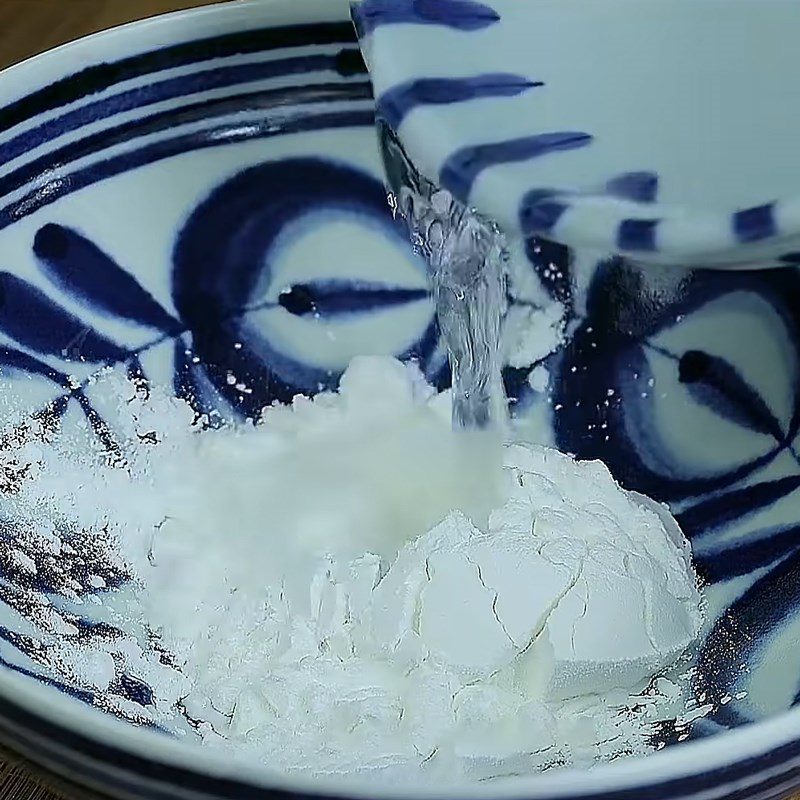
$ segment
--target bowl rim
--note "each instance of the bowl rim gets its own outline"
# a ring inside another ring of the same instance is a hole
[[[262,764],[234,761],[224,753],[198,744],[169,739],[160,734],[142,730],[83,705],[57,691],[0,666],[0,698],[12,708],[16,708],[57,732],[72,733],[88,741],[196,775],[233,779],[264,791],[277,790],[293,795],[367,798],[427,797],[434,798],[553,798],[608,794],[651,787],[723,772],[732,765],[742,766],[793,745],[797,748],[775,767],[779,775],[786,767],[800,764],[800,707],[697,741],[688,742],[639,758],[622,759],[587,770],[567,768],[521,778],[505,779],[492,784],[491,791],[482,785],[400,790],[358,781],[323,779],[277,773]],[[348,18],[349,0],[234,0],[230,2],[173,12],[111,28],[48,50],[0,71],[0,107],[82,67],[125,54],[176,43],[175,35],[184,24],[185,40],[201,38],[205,31],[219,34],[221,27],[232,30],[318,22],[345,22]],[[752,776],[767,775],[755,769]],[[16,83],[21,91],[11,91]]]

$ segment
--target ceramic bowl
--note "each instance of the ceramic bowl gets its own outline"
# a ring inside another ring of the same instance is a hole
[[[387,208],[371,91],[343,0],[273,0],[205,8],[109,31],[14,67],[0,76],[0,360],[5,430],[42,409],[101,438],[109,433],[91,376],[105,364],[125,365],[137,381],[165,387],[204,414],[243,420],[268,403],[334,385],[352,355],[373,352],[417,359],[430,379],[443,387],[448,379],[421,264]],[[532,307],[553,311],[565,340],[549,352],[513,356],[504,374],[514,413],[531,435],[579,456],[606,460],[622,484],[670,504],[692,542],[698,567],[707,584],[710,620],[697,660],[696,685],[715,709],[694,727],[691,738],[643,760],[620,761],[586,773],[569,770],[456,792],[459,797],[704,798],[779,797],[800,782],[800,712],[793,710],[799,689],[800,472],[796,439],[800,425],[800,276],[795,269],[726,273],[692,270],[648,271],[530,238],[512,254],[517,284],[511,310],[519,322]],[[380,782],[351,787],[277,775],[264,765],[239,763],[152,729],[152,691],[135,671],[122,666],[101,687],[74,677],[52,653],[126,639],[103,616],[110,587],[120,587],[125,576],[108,574],[105,589],[86,582],[78,562],[69,588],[52,579],[44,554],[31,554],[40,568],[35,575],[14,557],[14,520],[5,520],[0,538],[0,739],[5,746],[80,787],[116,797],[257,799],[316,795],[391,796],[398,793]],[[244,397],[227,382],[229,372],[246,377],[255,392]],[[43,605],[64,625],[40,625]]]
[[[624,253],[640,262],[680,265],[690,256],[696,266],[794,264],[800,241],[800,167],[796,164],[792,122],[800,112],[793,88],[792,63],[800,30],[800,16],[794,3],[730,0],[723,5],[689,0],[656,0],[645,5],[621,0],[597,0],[588,6],[578,0],[440,0],[413,2],[353,0],[353,10],[368,61],[380,114],[400,135],[412,160],[429,179],[497,221],[506,232],[549,236],[570,245]]]

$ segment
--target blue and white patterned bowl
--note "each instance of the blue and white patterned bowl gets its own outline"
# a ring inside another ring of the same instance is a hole
[[[94,36],[13,68],[0,76],[0,363],[6,425],[13,407],[50,408],[67,419],[83,415],[101,437],[107,432],[86,380],[101,365],[123,363],[141,380],[168,388],[203,412],[240,420],[272,401],[333,385],[353,354],[382,353],[417,358],[432,381],[448,380],[427,294],[424,269],[387,211],[370,87],[348,18],[347,0],[272,0],[226,5],[157,19]],[[544,439],[584,458],[603,458],[625,485],[670,503],[694,545],[713,616],[698,662],[697,681],[713,701],[732,695],[681,744],[640,761],[621,761],[584,774],[569,770],[458,794],[540,798],[776,798],[800,783],[800,711],[794,710],[800,681],[800,467],[796,441],[800,427],[800,273],[796,270],[725,273],[683,270],[641,272],[619,260],[601,261],[532,238],[515,255],[516,266],[543,303],[556,301],[566,307],[568,342],[542,363],[505,370],[515,413]],[[43,655],[46,636],[27,619],[38,599],[69,606],[58,585],[15,569],[8,556],[10,532],[0,533],[0,739],[8,747],[73,782],[122,798],[268,798],[341,793],[341,787],[277,776],[265,768],[233,762],[130,721],[145,717],[153,696],[135,675],[119,674],[109,689],[134,712],[123,721],[101,710],[97,694],[57,673]],[[110,633],[90,612],[90,601],[69,614],[69,634],[90,640]],[[231,391],[227,373],[248,377],[253,396]],[[353,795],[391,796],[392,786],[360,787]],[[103,599],[100,590],[84,589],[84,599]]]
[[[800,111],[792,69],[800,27],[800,10],[792,1],[727,0],[723,3],[689,0],[596,0],[590,4],[578,0],[353,0],[353,10],[368,61],[380,114],[397,130],[412,160],[427,178],[497,221],[506,232],[549,236],[570,246],[620,252],[645,263],[745,266],[796,262],[800,244],[800,172],[793,130]]]

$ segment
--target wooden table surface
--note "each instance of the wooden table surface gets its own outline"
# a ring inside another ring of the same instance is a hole
[[[0,69],[35,54],[78,37],[113,26],[161,13],[197,6],[212,4],[216,0],[0,0]]]
[[[0,0],[0,69],[43,51],[76,38],[110,27],[157,14],[197,6],[213,4],[216,0]],[[23,769],[0,761],[0,800],[61,800],[61,796],[54,793]]]

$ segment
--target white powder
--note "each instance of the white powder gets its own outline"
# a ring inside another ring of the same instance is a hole
[[[547,368],[542,365],[538,365],[531,370],[528,379],[528,383],[533,390],[538,393],[544,393],[548,387],[550,378],[550,374]]]
[[[197,434],[182,403],[163,396],[134,397],[120,410],[118,398],[130,392],[121,377],[109,374],[96,388],[123,446],[124,469],[97,468],[99,452],[75,441],[59,441],[22,484],[14,502],[30,521],[11,556],[19,571],[35,575],[44,541],[53,553],[76,539],[53,530],[32,533],[57,511],[69,530],[107,530],[111,536],[99,537],[81,585],[96,588],[111,580],[109,564],[131,571],[139,588],[105,596],[106,611],[131,637],[89,646],[51,633],[54,654],[41,659],[50,669],[98,692],[104,705],[177,731],[191,730],[207,744],[288,772],[336,775],[387,775],[404,783],[472,781],[649,752],[660,725],[686,712],[687,680],[663,677],[695,641],[702,623],[702,604],[686,541],[663,509],[619,488],[603,464],[578,462],[554,451],[520,445],[502,447],[485,434],[452,433],[448,395],[435,395],[417,372],[390,359],[356,359],[338,392],[268,410],[262,425]],[[155,706],[135,709],[112,691],[122,671],[152,685]],[[49,609],[37,617],[42,628],[54,616],[69,625],[69,617]]]
[[[565,313],[563,305],[557,302],[552,302],[543,308],[514,305],[508,311],[504,324],[505,362],[516,368],[524,368],[545,358],[557,349],[564,339]]]
[[[502,345],[505,363],[514,368],[525,368],[541,362],[563,345],[567,324],[567,310],[564,304],[548,294],[541,279],[531,267],[527,257],[520,251],[521,243],[515,242],[510,245],[510,257],[507,263],[508,273],[508,293],[513,302],[508,309],[503,324]],[[545,368],[540,365],[531,371],[529,382],[534,391],[541,392],[545,390],[547,382],[542,376]],[[553,276],[558,268],[553,264]]]

